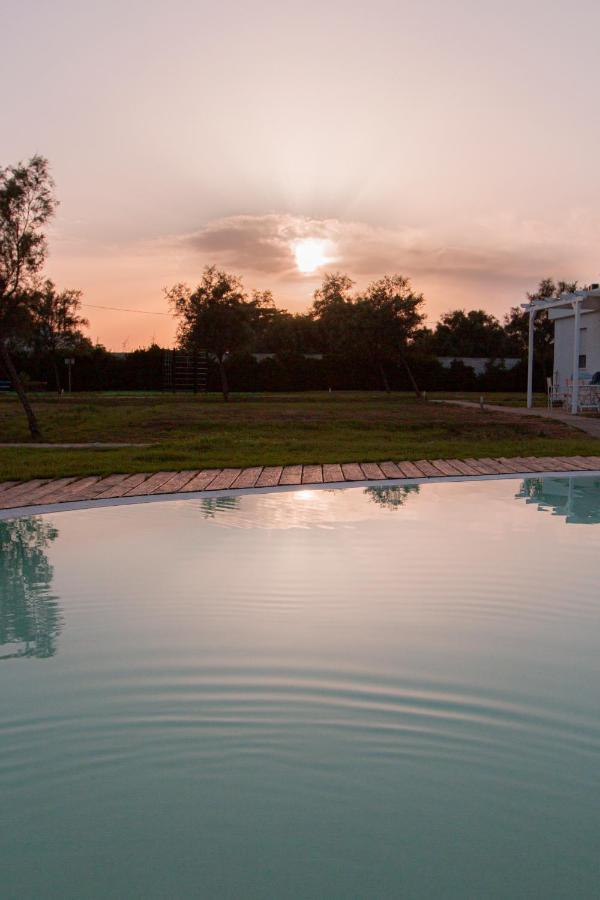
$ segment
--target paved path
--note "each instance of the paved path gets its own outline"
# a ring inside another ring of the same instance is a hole
[[[0,483],[0,510],[83,501],[209,491],[273,487],[283,485],[341,484],[364,481],[414,480],[440,479],[461,476],[523,475],[542,472],[600,471],[600,456],[570,457],[453,459],[443,460],[394,461],[313,465],[298,465],[239,468],[209,469],[100,476],[72,477]]]
[[[535,407],[531,408],[489,404],[484,402],[484,411],[489,411],[513,414],[521,417],[530,416],[559,420],[592,436],[600,439],[600,417],[590,417],[572,414],[560,409],[549,410],[545,407]],[[472,408],[481,408],[478,402],[447,399],[441,400],[434,399],[429,401],[435,403],[447,403]]]

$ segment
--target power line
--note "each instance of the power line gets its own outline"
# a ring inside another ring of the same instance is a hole
[[[81,305],[85,307],[90,308],[114,311],[123,312],[142,314],[152,315],[171,316],[171,313],[127,308],[118,308],[109,306],[97,305],[83,302]]]

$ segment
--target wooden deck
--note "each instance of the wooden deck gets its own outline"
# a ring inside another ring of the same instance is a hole
[[[26,482],[0,482],[0,510],[74,502],[142,496],[273,487],[284,485],[292,486],[390,480],[439,479],[466,476],[512,475],[542,472],[600,471],[600,456],[553,458],[501,458],[401,461],[397,462],[324,464],[212,469],[98,476],[74,477],[55,479],[37,479]]]

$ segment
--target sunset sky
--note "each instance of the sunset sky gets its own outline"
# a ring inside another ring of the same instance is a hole
[[[195,282],[208,262],[242,274],[247,287],[272,288],[278,306],[305,310],[324,271],[342,269],[361,285],[384,273],[401,272],[425,293],[430,324],[447,308],[479,306],[500,316],[544,275],[600,281],[600,136],[598,56],[600,5],[596,0],[506,0],[502,2],[430,0],[357,3],[272,0],[243,3],[140,0],[92,2],[4,0],[1,71],[3,87],[0,164],[6,165],[39,153],[49,157],[61,204],[51,232],[47,273],[61,287],[82,288],[88,304],[167,312],[162,289],[178,281]],[[170,317],[86,308],[91,337],[117,350],[174,339]]]

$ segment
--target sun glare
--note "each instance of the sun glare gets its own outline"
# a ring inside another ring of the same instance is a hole
[[[328,262],[330,258],[327,254],[330,244],[329,240],[313,238],[306,238],[294,242],[292,246],[297,268],[302,273],[309,274]]]

